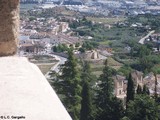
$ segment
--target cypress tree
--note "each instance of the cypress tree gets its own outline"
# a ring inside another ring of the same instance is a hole
[[[99,84],[97,90],[98,88],[97,93],[97,97],[96,95],[98,106],[100,107],[104,107],[104,102],[106,102],[110,100],[113,96],[113,81],[112,76],[113,72],[112,68],[109,67],[107,63],[107,61],[106,59],[104,70],[103,68],[103,72],[100,76],[98,80]]]
[[[92,107],[91,100],[90,87],[88,82],[86,80],[84,84],[83,83],[82,94],[81,108],[80,115],[80,120],[91,120],[92,116]]]
[[[130,100],[134,100],[134,96],[135,92],[134,87],[134,83],[132,79],[131,73],[130,73],[128,78],[127,91],[127,96],[126,100],[127,104]]]
[[[80,120],[92,120],[92,108],[91,93],[90,86],[89,82],[92,80],[91,75],[92,77],[90,67],[88,63],[86,61],[83,66],[82,79],[83,88],[82,89],[82,96],[81,107],[80,116]]]

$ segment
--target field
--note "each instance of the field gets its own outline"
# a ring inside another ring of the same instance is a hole
[[[78,35],[85,36],[92,36],[94,41],[98,42],[100,45],[104,45],[112,47],[116,52],[123,52],[124,48],[126,47],[126,43],[131,41],[138,42],[141,38],[143,36],[146,34],[146,31],[142,31],[142,29],[140,28],[134,28],[129,26],[120,26],[114,25],[110,28],[107,28],[102,25],[97,25],[93,26],[89,26],[81,28],[79,27],[78,29],[74,30],[80,34]]]
[[[77,13],[76,12],[68,10],[63,10],[61,13],[62,15],[67,16],[73,16]]]
[[[111,41],[107,40],[99,42],[100,45],[109,45],[110,42],[111,44]]]
[[[37,65],[41,71],[44,75],[49,71],[50,71],[50,70],[55,64],[56,63],[52,63],[48,64],[39,64]]]
[[[109,66],[110,66],[115,69],[118,70],[122,65],[122,64],[110,57],[109,59],[108,57],[108,62]]]
[[[104,64],[103,63],[105,61],[100,62],[95,64],[94,62],[90,63],[91,65],[91,67],[92,73],[98,77],[101,75],[104,67]],[[110,57],[109,56],[108,61],[109,66],[117,70],[123,65],[112,58]]]
[[[59,61],[55,60],[55,58],[54,57],[46,55],[35,55],[37,56],[32,56],[30,59],[31,62],[37,65],[44,75],[49,71],[50,71],[50,69]]]
[[[97,23],[111,24],[114,24],[118,22],[126,20],[127,19],[123,17],[117,18],[106,18],[92,17],[87,17],[87,20],[94,21]]]

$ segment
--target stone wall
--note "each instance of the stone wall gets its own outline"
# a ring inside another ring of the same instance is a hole
[[[28,61],[27,58],[15,56],[9,56],[11,57],[6,56],[8,57],[0,57],[0,77],[1,75],[0,84],[0,120],[6,119],[7,120],[72,120],[72,119],[68,113],[58,97],[55,92],[50,85],[47,80],[36,65]],[[23,116],[23,118],[12,119],[13,116]],[[7,118],[2,118],[4,116]]]
[[[18,44],[18,37],[19,21],[19,0],[0,0],[0,56],[12,55],[16,53]]]

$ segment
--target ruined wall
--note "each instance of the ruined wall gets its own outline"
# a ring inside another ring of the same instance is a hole
[[[0,56],[12,55],[16,53],[18,44],[18,37],[19,21],[19,0],[0,0]]]

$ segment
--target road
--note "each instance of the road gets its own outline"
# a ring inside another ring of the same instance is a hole
[[[145,39],[147,38],[155,32],[155,30],[153,30],[149,32],[145,37],[141,38],[139,42],[140,44],[144,44]]]
[[[56,65],[51,68],[51,70],[52,70],[58,73],[60,69],[60,65],[64,64],[66,60],[67,62],[67,59],[66,58],[55,55],[53,56],[55,56],[58,61],[59,59],[59,61]]]
[[[66,60],[67,62],[67,59],[63,57],[52,54],[47,54],[50,56],[56,57],[54,58],[57,60],[58,60],[60,61],[56,63],[51,69],[51,71],[55,71],[57,74],[60,70],[60,65],[64,64],[65,62]],[[49,72],[50,74],[50,71],[48,72],[47,73],[45,76],[48,80],[50,77]]]

